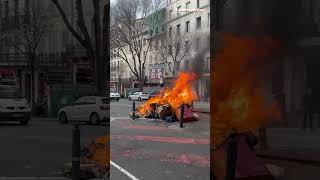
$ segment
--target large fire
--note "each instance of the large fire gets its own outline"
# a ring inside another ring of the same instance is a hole
[[[151,109],[151,104],[155,103],[159,105],[169,105],[175,110],[179,108],[182,104],[189,104],[194,101],[198,99],[197,95],[194,92],[192,88],[192,84],[196,79],[197,81],[198,77],[195,73],[189,72],[180,72],[178,76],[172,89],[167,87],[161,90],[159,95],[150,99],[145,103],[138,108],[138,113],[144,115],[146,115]]]
[[[279,114],[276,103],[272,99],[268,100],[268,92],[266,91],[264,86],[266,82],[264,78],[265,74],[265,67],[269,60],[279,47],[277,43],[271,38],[267,36],[259,37],[247,37],[225,34],[222,40],[223,46],[221,50],[217,55],[214,61],[213,81],[214,85],[214,93],[213,91],[215,101],[213,105],[214,113],[212,113],[212,128],[211,130],[213,134],[212,143],[217,146],[223,142],[232,130],[240,133],[248,131],[256,130],[263,126],[267,122],[276,118]]]

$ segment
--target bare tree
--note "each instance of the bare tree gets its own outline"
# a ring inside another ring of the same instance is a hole
[[[15,49],[26,57],[31,70],[31,86],[32,90],[31,99],[31,106],[34,107],[36,101],[35,96],[35,91],[38,91],[35,87],[35,69],[37,69],[39,65],[38,50],[39,46],[45,35],[48,31],[49,26],[50,26],[48,18],[44,13],[36,14],[38,13],[31,12],[29,17],[30,19],[21,24],[17,24],[17,27],[15,31],[6,33],[7,37],[11,36],[13,40],[8,42],[7,46]]]
[[[168,66],[168,68],[172,75],[172,77],[175,77],[176,75],[180,70],[181,63],[187,56],[191,55],[192,48],[191,47],[191,42],[192,38],[191,36],[187,38],[187,33],[180,34],[182,33],[179,32],[169,32],[161,38],[161,42],[159,46],[156,48],[156,52],[160,55],[161,60]]]
[[[107,5],[109,2],[97,0],[92,0],[93,8],[93,14],[92,21],[94,25],[94,37],[90,37],[87,25],[86,25],[84,17],[85,15],[84,13],[82,0],[75,0],[77,15],[77,25],[79,28],[80,32],[77,32],[75,28],[72,25],[60,3],[59,0],[50,0],[54,3],[66,26],[72,34],[82,46],[86,49],[88,57],[90,61],[95,72],[95,82],[98,90],[101,95],[105,94],[105,90],[106,86],[104,85],[105,81],[104,70],[104,61],[103,63],[104,55],[104,51],[102,39],[101,14],[101,6],[105,7],[104,8],[104,12],[108,10]],[[105,2],[105,5],[100,3]]]
[[[150,46],[151,42],[147,37],[148,31],[154,32],[154,27],[148,27],[148,16],[164,5],[162,0],[117,0],[117,1],[112,8],[111,35],[111,43],[115,46],[118,51],[118,55],[121,59],[125,61],[131,71],[134,75],[139,84],[140,91],[144,90],[143,89],[147,56]]]

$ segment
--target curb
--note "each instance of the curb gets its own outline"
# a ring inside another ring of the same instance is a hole
[[[202,110],[190,110],[193,112],[206,114],[210,114],[210,112]]]
[[[320,160],[308,159],[301,157],[286,156],[278,155],[270,153],[257,152],[256,155],[258,157],[266,159],[280,160],[287,161],[295,162],[299,163],[312,165],[315,166],[319,166],[320,168]]]

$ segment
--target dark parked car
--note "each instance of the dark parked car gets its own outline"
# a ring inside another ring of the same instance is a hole
[[[160,93],[160,91],[154,91],[150,93],[149,98],[152,98],[158,96]]]

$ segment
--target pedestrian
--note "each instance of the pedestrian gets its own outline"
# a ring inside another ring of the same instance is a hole
[[[303,100],[304,116],[302,129],[305,130],[309,127],[308,126],[309,124],[310,130],[313,130],[313,108],[314,110],[313,95],[312,91],[309,87],[308,89],[304,96],[303,95]]]

